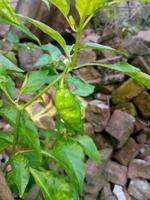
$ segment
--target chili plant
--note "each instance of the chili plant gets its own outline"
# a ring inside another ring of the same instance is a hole
[[[30,37],[36,43],[39,48],[44,48],[37,37],[30,32],[19,19],[20,17],[37,27],[60,45],[66,60],[63,64],[63,70],[60,74],[53,67],[50,61],[47,68],[41,67],[40,70],[28,72],[26,75],[23,70],[14,64],[3,55],[0,55],[0,88],[5,96],[5,100],[1,98],[0,117],[7,119],[12,128],[11,131],[0,131],[0,151],[2,152],[9,148],[11,151],[7,163],[4,165],[3,170],[12,192],[16,192],[24,199],[24,195],[29,189],[33,183],[33,177],[35,182],[41,190],[45,200],[78,200],[83,193],[84,180],[85,156],[86,155],[97,162],[100,162],[100,154],[91,138],[84,133],[84,128],[82,112],[82,104],[78,96],[82,97],[87,96],[93,92],[94,87],[82,81],[77,77],[70,75],[74,70],[88,66],[103,67],[119,71],[131,77],[150,89],[150,76],[144,73],[137,68],[125,62],[118,62],[114,64],[103,64],[99,62],[85,63],[77,66],[78,53],[87,49],[102,50],[110,51],[127,56],[124,52],[115,49],[108,46],[90,42],[83,45],[80,44],[80,37],[83,30],[86,26],[97,9],[104,8],[118,1],[92,0],[75,0],[75,7],[79,15],[80,19],[78,23],[70,13],[70,0],[50,0],[49,2],[55,5],[64,16],[71,28],[76,33],[75,44],[71,46],[67,46],[64,38],[59,33],[42,22],[32,19],[27,16],[22,16],[15,13],[8,0],[0,0],[0,22],[12,25],[20,29]],[[46,130],[38,128],[27,111],[29,106],[41,98],[52,86],[55,87],[56,91],[53,97],[53,102],[56,108],[58,114],[55,129],[53,130]],[[15,84],[12,77],[16,77],[21,79],[22,83],[18,96],[14,94],[15,88]],[[46,147],[39,138],[39,135],[47,135],[47,143],[52,143],[50,148]],[[30,94],[34,95],[24,103],[21,102],[22,95]],[[67,86],[70,82],[78,88],[73,91]],[[48,160],[53,160],[56,164],[52,167],[48,167]]]

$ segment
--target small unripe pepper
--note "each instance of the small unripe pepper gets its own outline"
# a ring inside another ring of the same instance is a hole
[[[83,122],[81,118],[81,111],[79,103],[76,101],[73,95],[69,89],[65,88],[58,88],[55,93],[54,98],[54,100],[55,106],[61,118],[63,119],[64,123],[70,127],[76,132],[82,134],[83,132]]]

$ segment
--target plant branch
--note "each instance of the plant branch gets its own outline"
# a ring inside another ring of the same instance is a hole
[[[22,105],[20,109],[23,110],[25,110],[25,108],[32,104],[32,103],[38,99],[46,92],[48,91],[46,90],[48,90],[55,84],[63,77],[63,73],[59,75],[56,79],[51,82],[50,83],[47,87],[46,87],[40,92],[35,96],[28,101],[28,102],[23,105]]]

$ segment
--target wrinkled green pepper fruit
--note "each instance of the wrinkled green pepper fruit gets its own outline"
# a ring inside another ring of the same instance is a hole
[[[83,134],[83,122],[81,118],[81,109],[79,104],[75,99],[73,95],[69,89],[65,88],[58,88],[55,93],[54,98],[54,102],[57,110],[60,116],[63,120],[65,124],[71,128],[73,130],[78,133]]]

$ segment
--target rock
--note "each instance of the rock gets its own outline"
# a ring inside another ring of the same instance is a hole
[[[94,137],[94,129],[91,123],[84,123],[84,132],[88,135],[92,137]]]
[[[141,144],[148,142],[150,139],[150,130],[148,131],[144,130],[140,132],[136,137],[136,141]]]
[[[111,84],[112,85],[103,85],[100,89],[101,92],[107,94],[111,94],[116,88],[116,86]]]
[[[135,57],[135,60],[134,58],[131,64],[134,65],[134,66],[139,68],[144,72],[148,74],[150,74],[150,66],[149,68],[150,64],[150,60],[149,55],[144,55],[146,56],[139,56]]]
[[[93,100],[89,102],[87,107],[86,110],[85,117],[86,115],[86,120],[91,123],[94,128],[95,133],[96,132],[100,132],[105,129],[105,128],[110,117],[110,109],[108,105],[101,101],[97,100]]]
[[[81,51],[79,54],[77,63],[78,65],[83,64],[90,62],[95,62],[96,60],[96,53],[92,50],[84,50],[86,51]]]
[[[119,185],[115,185],[113,189],[113,193],[117,198],[119,200],[131,200],[131,198],[129,196],[126,191],[125,192],[123,187]]]
[[[144,145],[146,146],[141,147],[140,152],[142,159],[144,159],[146,161],[150,161],[150,146],[148,145]]]
[[[112,194],[111,187],[109,183],[107,183],[107,184],[103,189],[101,193],[100,198],[97,199],[99,200],[117,200],[115,196]]]
[[[141,93],[144,88],[144,87],[139,84],[139,83],[132,79],[129,79],[125,82],[118,88],[112,93],[112,103],[117,104],[127,102],[131,100],[135,97],[139,95]]]
[[[115,162],[110,160],[110,162],[109,160],[104,170],[105,177],[107,180],[108,181],[109,181],[116,184],[123,186],[125,186],[125,185],[127,181],[127,167],[126,167]]]
[[[125,103],[119,104],[115,106],[113,110],[119,109],[120,110],[124,112],[126,112],[135,117],[137,114],[136,109],[133,103],[129,102],[127,102]]]
[[[108,106],[110,103],[110,95],[108,95],[101,93],[95,93],[94,96],[95,99],[105,102]]]
[[[82,68],[75,71],[75,74],[80,77],[80,78],[84,80],[88,83],[92,84],[98,87],[99,87],[99,85],[101,82],[101,76],[97,69],[96,69],[93,67],[84,67],[86,68]]]
[[[89,27],[85,29],[84,29],[81,35],[80,42],[82,45],[89,42],[93,42],[98,43],[98,42],[100,39],[100,34],[99,33],[94,31],[94,29],[92,29]]]
[[[108,134],[105,132],[104,133],[96,134],[95,134],[93,138],[95,143],[97,147],[97,148],[101,150],[102,149],[108,148],[112,148],[114,143],[115,142],[116,145],[116,141],[113,140],[115,139],[113,138]]]
[[[130,162],[128,170],[128,177],[132,179],[137,178],[139,178],[150,179],[150,161],[147,161],[139,159],[134,159]]]
[[[42,51],[38,48],[33,48],[21,47],[18,51],[18,56],[19,62],[23,70],[27,71],[31,71],[31,70],[35,69],[34,65],[38,58],[42,55]]]
[[[139,148],[138,144],[136,143],[134,139],[130,138],[129,139],[125,145],[120,149],[115,152],[114,157],[118,162],[126,166],[127,166],[131,159],[133,159],[135,155],[136,155]]]
[[[143,117],[145,118],[149,118],[150,116],[150,104],[147,102],[150,102],[150,94],[149,96],[148,92],[145,91],[143,92],[135,98],[135,101],[134,99],[135,104],[138,108],[142,114]]]
[[[97,195],[93,194],[94,195],[89,194],[85,194],[84,196],[84,200],[97,200]]]
[[[131,195],[137,200],[149,200],[150,198],[150,185],[148,181],[139,179],[133,179],[135,180],[131,180],[129,186],[128,190],[130,194]]]
[[[119,148],[123,146],[126,142],[131,134],[132,134],[134,130],[135,118],[129,114],[125,112],[119,111],[121,110],[116,110],[112,115],[107,125],[106,130],[106,131],[112,136],[119,142],[118,147]]]
[[[103,174],[103,171],[106,165],[106,164],[110,158],[112,154],[112,149],[110,148],[106,148],[108,149],[101,150],[101,157],[102,163],[100,165],[96,164],[96,162],[89,159],[88,160],[86,164],[86,179],[85,192],[89,194],[98,194],[98,193],[106,184],[107,183],[105,178]]]
[[[150,40],[149,37],[150,31],[148,30],[144,31],[141,31],[136,35],[132,37],[130,37],[124,40],[124,45],[123,45],[124,47],[130,55],[134,56],[136,55],[141,56],[146,55],[150,55],[150,51],[149,44]]]

